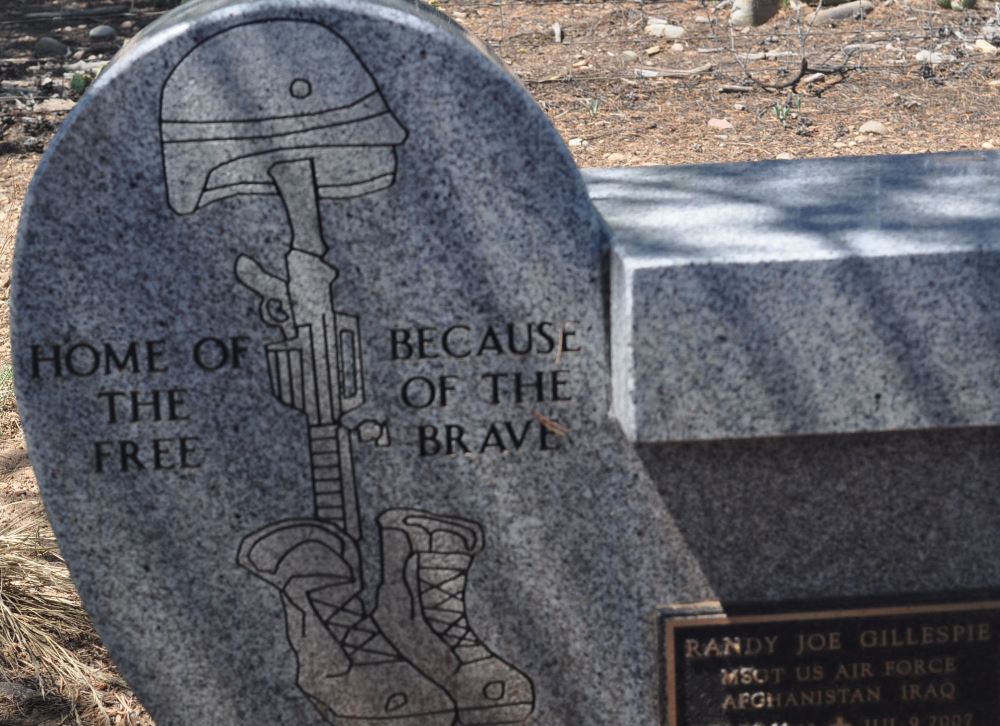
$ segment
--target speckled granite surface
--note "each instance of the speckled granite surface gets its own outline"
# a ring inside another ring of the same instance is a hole
[[[587,171],[586,178],[595,203],[615,231],[611,294],[616,413],[630,437],[642,442],[677,441],[993,425],[1000,422],[1000,176],[1000,153],[936,155]]]
[[[125,675],[160,725],[396,723],[407,726],[489,722],[582,725],[649,722],[657,716],[655,606],[678,597],[710,595],[639,460],[607,413],[609,377],[601,272],[607,236],[566,149],[544,115],[507,73],[453,26],[409,3],[330,2],[190,3],[144,34],[95,83],[52,145],[30,190],[20,229],[13,291],[16,381],[30,452],[51,518],[86,605]]]
[[[658,723],[661,692],[656,618],[660,607],[716,599],[781,606],[797,599],[970,590],[1000,584],[1000,538],[995,537],[998,440],[994,428],[634,446],[611,415],[608,235],[568,154],[547,120],[503,69],[449,25],[405,2],[191,2],[148,31],[100,78],[66,123],[41,165],[22,215],[12,293],[16,384],[31,456],[63,552],[110,653],[160,725],[446,725],[496,723],[578,726]],[[646,325],[662,324],[664,313],[650,306]],[[644,181],[625,194],[654,193]],[[587,172],[592,193],[602,172]],[[607,214],[616,229],[632,221]]]

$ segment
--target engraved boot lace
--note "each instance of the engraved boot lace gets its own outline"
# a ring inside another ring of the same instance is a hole
[[[348,658],[355,664],[373,664],[397,661],[401,659],[397,651],[384,636],[372,619],[366,612],[364,602],[356,596],[342,603],[337,603],[334,598],[324,599],[321,591],[312,595],[311,600],[328,629],[344,650]]]
[[[470,555],[423,552],[418,555],[417,577],[420,590],[420,597],[426,619],[431,629],[444,641],[463,664],[489,659],[494,656],[479,639],[469,624],[465,609],[465,595],[467,576],[472,560]]]

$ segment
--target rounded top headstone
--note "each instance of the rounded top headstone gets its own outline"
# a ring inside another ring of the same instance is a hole
[[[311,0],[226,3],[206,0],[184,5],[138,35],[91,87],[43,158],[21,216],[12,294],[16,386],[30,453],[55,531],[88,610],[117,663],[158,724],[388,724],[418,726],[486,723],[603,724],[652,718],[656,640],[643,623],[671,578],[659,503],[609,418],[603,267],[607,237],[569,154],[545,116],[495,59],[439,14],[412,3]],[[642,546],[653,554],[634,564],[628,555]]]

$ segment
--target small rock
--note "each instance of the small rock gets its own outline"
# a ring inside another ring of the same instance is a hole
[[[713,128],[721,130],[725,130],[732,129],[733,125],[726,119],[713,118],[708,121],[708,125]]]
[[[56,39],[47,36],[43,36],[35,43],[34,50],[35,55],[39,57],[65,57],[69,51],[68,47]]]
[[[984,39],[978,39],[975,43],[976,50],[988,56],[994,56],[1000,53],[1000,48],[999,48],[988,41]]]
[[[671,46],[671,50],[675,52],[680,52],[684,51],[685,47],[686,46],[682,43],[675,43]]]
[[[745,111],[746,109],[746,105],[742,103],[735,103],[733,107],[735,109],[733,110],[741,111]]]
[[[554,42],[558,44],[563,42],[563,32],[561,24],[559,22],[555,22],[551,27],[552,29]]]
[[[626,50],[621,53],[621,57],[629,61],[634,61],[638,59],[639,55],[635,52],[630,50]]]
[[[859,129],[859,133],[864,134],[869,134],[884,135],[888,133],[887,128],[880,121],[868,121],[863,123]]]
[[[964,10],[974,8],[977,0],[951,0],[951,9],[958,10]]]
[[[577,147],[584,146],[586,143],[584,139],[580,138],[573,138],[568,141],[568,145],[571,147]]]
[[[79,60],[65,66],[65,71],[70,72],[89,73],[98,74],[108,62],[103,60],[93,61]]]
[[[753,24],[753,14],[750,0],[745,2],[741,2],[735,5],[733,10],[730,15],[729,24],[735,27],[747,28]]]
[[[625,163],[627,159],[627,155],[623,153],[619,152],[612,152],[614,153],[608,154],[606,158],[608,162],[615,165],[619,165]]]
[[[84,57],[85,51],[81,49],[74,53],[71,57],[72,60],[76,61],[80,60]]]
[[[50,98],[42,101],[34,106],[35,111],[41,113],[56,113],[67,112],[73,108],[76,103],[70,99],[58,98]]]
[[[676,40],[686,36],[686,32],[683,27],[659,21],[650,20],[645,29],[645,33],[653,36]]]
[[[858,16],[864,16],[869,14],[874,8],[873,3],[868,0],[854,0],[838,6],[825,8],[809,15],[805,19],[806,23],[823,25],[843,20],[848,20]]]
[[[658,45],[654,45],[645,49],[645,54],[650,57],[655,55],[661,52],[662,48]]]
[[[126,20],[121,22],[119,27],[124,30],[130,29],[134,26],[134,22],[130,20]]]
[[[942,53],[935,51],[922,50],[917,53],[914,59],[919,62],[934,65],[955,60],[955,56],[951,55],[943,55]]]
[[[106,41],[113,40],[117,35],[117,31],[112,27],[108,25],[97,25],[89,31],[88,35],[91,40],[102,41]]]
[[[696,15],[694,19],[694,23],[706,24],[710,23],[710,19],[706,16],[702,15]]]
[[[988,140],[981,143],[982,148],[987,150],[991,150],[996,148],[995,144],[992,140]]]
[[[988,85],[992,87],[1000,87],[1000,79],[995,79],[988,81]]]
[[[775,158],[779,160],[791,160],[796,158],[795,155],[789,152],[782,152],[777,154]]]
[[[833,145],[834,147],[840,149],[840,148],[844,148],[848,145],[847,144],[843,142],[834,142]]]

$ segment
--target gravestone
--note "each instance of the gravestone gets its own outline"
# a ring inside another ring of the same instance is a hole
[[[438,14],[407,2],[193,2],[149,28],[103,73],[63,127],[40,167],[22,215],[12,292],[17,392],[33,464],[66,559],[102,638],[158,724],[490,725],[590,725],[982,726],[998,719],[1000,545],[997,534],[998,411],[996,155],[579,172],[545,117],[499,63]]]
[[[995,191],[1000,180],[1000,154],[933,155],[590,171],[585,175],[593,199],[615,233],[610,264],[613,413],[640,456],[688,553],[710,586],[713,602],[695,604],[692,591],[678,592],[661,608],[663,721],[671,726],[754,724],[805,726],[923,726],[1000,723],[1000,601],[1000,498],[1000,208]]]
[[[32,460],[55,531],[93,621],[123,672],[160,726],[203,724],[604,724],[655,720],[657,648],[653,606],[680,586],[707,596],[637,458],[609,416],[608,340],[602,270],[608,236],[567,150],[541,111],[498,63],[442,16],[407,2],[190,3],[149,28],[100,76],[47,151],[23,211],[13,294],[17,389]]]

